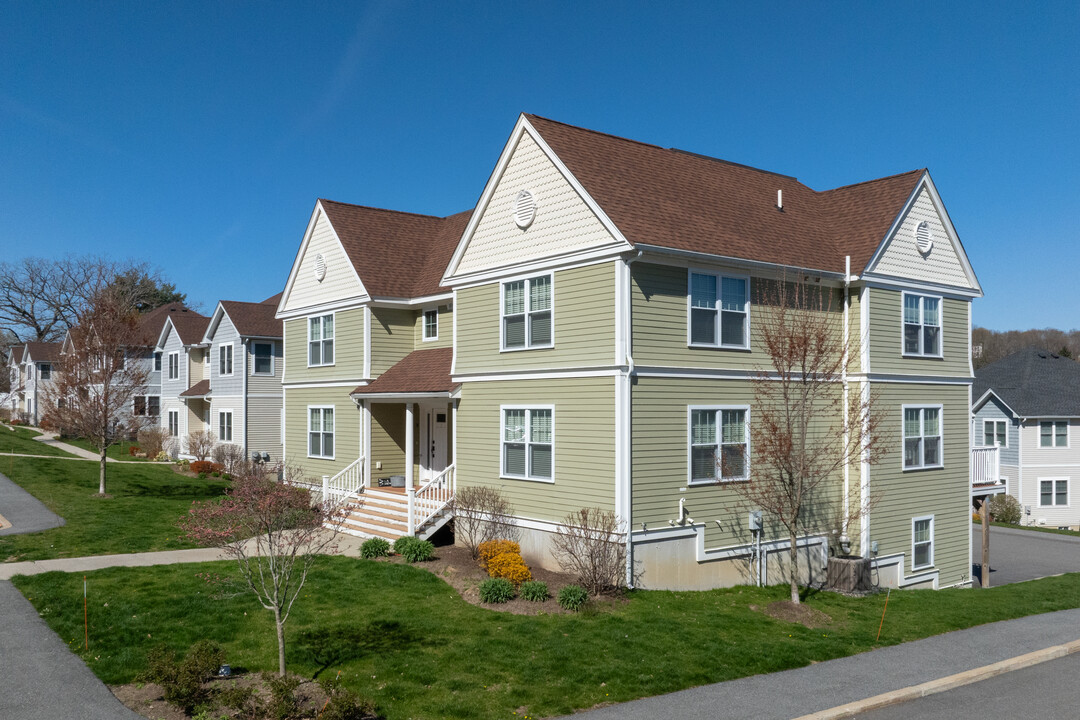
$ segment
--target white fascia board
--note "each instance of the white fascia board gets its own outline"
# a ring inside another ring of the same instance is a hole
[[[952,299],[970,300],[982,296],[981,291],[976,291],[969,288],[961,288],[956,286],[924,282],[893,276],[888,276],[866,273],[861,278],[862,284],[868,287],[891,290],[902,290],[928,292]]]
[[[370,304],[374,307],[401,308],[408,308],[417,307],[429,304],[440,303],[453,299],[453,292],[448,292],[434,295],[422,296],[414,298],[395,298],[374,296],[370,298]]]
[[[365,296],[357,298],[348,298],[337,301],[293,309],[287,312],[279,313],[274,318],[282,321],[287,320],[335,311],[345,310],[359,308],[370,302],[370,298]]]
[[[170,329],[174,330],[174,326],[171,317],[167,317],[160,332],[159,337],[154,349],[156,351],[164,351]]]
[[[361,298],[371,298],[369,294],[341,241],[336,231],[325,212],[321,201],[317,201],[306,228],[302,242],[292,265],[288,279],[277,308],[276,319],[284,319],[288,317],[295,317],[298,309],[285,313],[284,309],[291,293],[299,268],[301,260],[304,256],[320,216],[325,217],[333,235],[348,263],[361,289]]]
[[[609,246],[582,251],[578,250],[549,256],[524,263],[492,269],[488,269],[460,276],[453,281],[454,290],[460,290],[482,285],[514,275],[526,276],[543,272],[571,269],[609,262],[625,257],[627,252],[624,248]]]
[[[211,343],[219,325],[223,317],[227,314],[221,301],[219,301],[209,323],[202,339],[202,343]]]
[[[399,400],[426,399],[451,399],[452,392],[447,391],[441,392],[415,392],[393,393],[351,393],[350,396],[357,400],[363,400],[371,402],[395,402]]]
[[[941,216],[950,240],[973,289],[978,293],[978,297],[983,297],[983,292],[981,286],[974,272],[962,243],[945,206],[928,171],[923,176],[926,187],[933,201]]]
[[[972,413],[977,412],[988,401],[991,396],[997,399],[1008,411],[1012,413],[1014,419],[1020,419],[1021,417],[1014,409],[1005,402],[1003,398],[991,389],[988,389],[982,396],[972,403]]]
[[[643,243],[638,243],[637,248],[646,252],[686,259],[686,263],[665,263],[686,266],[691,262],[724,265],[753,270],[766,270],[770,271],[778,276],[785,271],[791,271],[819,276],[823,279],[835,281],[841,285],[845,279],[845,274],[840,272],[786,265],[771,262],[750,260],[742,258],[679,249]],[[653,258],[642,258],[647,261],[654,262]],[[859,279],[852,276],[852,281]]]
[[[469,276],[456,276],[456,271],[478,225],[487,208],[495,189],[498,185],[523,134],[527,133],[589,208],[604,227],[615,240],[614,249],[619,252],[633,250],[633,245],[625,237],[541,136],[522,113],[519,118],[504,148],[497,164],[489,179],[443,277],[441,284],[447,286],[454,285],[462,281],[468,281]],[[610,252],[611,246],[603,250]]]

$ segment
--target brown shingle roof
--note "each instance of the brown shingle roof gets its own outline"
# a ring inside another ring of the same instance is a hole
[[[451,380],[450,371],[453,353],[453,348],[438,348],[413,351],[369,384],[355,389],[352,394],[358,395],[415,393],[445,393],[453,391],[458,385]]]
[[[852,270],[859,273],[879,245],[925,170],[919,170],[820,193],[792,178],[707,157],[616,137],[528,114],[526,118],[630,242],[834,272],[844,271],[844,255],[852,255]],[[777,190],[783,190],[783,210],[776,209]]]
[[[246,337],[256,337],[279,338],[283,337],[283,323],[279,320],[275,320],[276,304],[254,303],[234,301],[221,301],[222,306],[239,334]]]
[[[196,345],[201,343],[210,320],[211,319],[190,310],[172,313],[168,315],[183,345]]]
[[[62,343],[58,342],[41,342],[32,341],[25,343],[26,351],[34,362],[58,362]]]
[[[199,381],[188,389],[180,393],[178,397],[195,398],[202,398],[210,395],[210,381],[205,379]]]
[[[24,346],[20,345],[21,346],[14,346],[10,348],[11,353],[12,353],[11,357],[15,365],[16,364],[21,364],[24,350]]]
[[[370,294],[379,297],[410,298],[430,295],[449,290],[439,285],[442,275],[471,216],[471,210],[444,218],[354,205],[321,199],[320,203],[359,276]]]
[[[275,306],[278,304],[283,293],[279,292],[274,295],[270,297],[265,300],[261,301],[261,304],[271,305]]]

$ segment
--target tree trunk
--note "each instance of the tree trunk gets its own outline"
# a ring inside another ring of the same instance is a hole
[[[99,494],[104,495],[106,491],[106,449],[102,449],[100,452],[99,488]]]
[[[791,599],[792,604],[800,604],[798,577],[798,558],[797,537],[796,533],[793,529],[790,533],[789,566],[789,576]]]
[[[274,611],[277,634],[279,667],[279,676],[284,677],[286,673],[286,664],[285,647],[284,628],[280,608],[275,607]]]

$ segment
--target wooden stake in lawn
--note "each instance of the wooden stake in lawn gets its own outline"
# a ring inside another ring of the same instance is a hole
[[[990,588],[990,561],[989,557],[990,549],[990,506],[989,502],[990,496],[983,496],[981,510],[982,544],[981,588]]]
[[[879,625],[879,630],[875,642],[879,641],[881,632],[882,631],[885,614],[887,610],[887,606],[889,598],[891,594],[891,588],[887,590],[887,595],[880,624]]]
[[[87,580],[84,574],[84,650],[88,649],[88,618],[87,595]]]

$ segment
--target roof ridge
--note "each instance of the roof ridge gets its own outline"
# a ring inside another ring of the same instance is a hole
[[[658,145],[601,131],[576,125],[530,113],[522,113],[527,118],[534,118],[573,129],[617,140],[660,150],[669,150],[659,145]]]
[[[446,217],[435,215],[390,209],[344,202],[332,200],[325,198],[317,198],[318,202],[323,202],[360,209],[368,210],[399,215],[405,215],[417,217],[442,220]]]
[[[815,192],[822,195],[839,190],[843,190],[878,182],[889,180],[916,173],[926,173],[928,169],[924,167],[880,177],[855,183],[850,184]]]
[[[799,182],[797,177],[757,167],[691,151],[673,147],[666,150],[687,155],[698,158],[721,163],[732,166],[750,170],[788,179]]]

